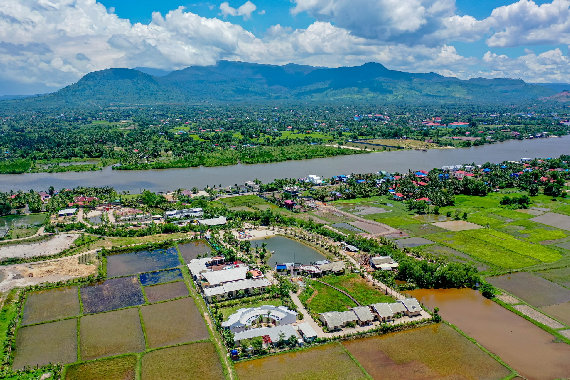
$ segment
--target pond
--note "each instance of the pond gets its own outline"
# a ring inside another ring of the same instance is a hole
[[[515,370],[524,377],[536,379],[566,378],[570,372],[570,346],[564,343],[554,343],[554,337],[530,322],[503,308],[497,304],[485,298],[477,291],[470,289],[422,289],[406,292],[430,308],[439,307],[443,319],[453,323],[468,335],[474,338],[483,346],[500,357]]]
[[[261,247],[264,242],[268,252],[273,252],[268,261],[269,266],[273,267],[278,263],[289,263],[293,262],[303,264],[310,264],[316,261],[325,260],[326,258],[323,254],[312,248],[295,240],[290,239],[282,236],[276,236],[263,239],[251,241],[253,247]]]
[[[46,219],[46,214],[33,214],[29,215],[11,215],[0,217],[0,229],[15,228],[34,225],[38,226],[43,224]]]

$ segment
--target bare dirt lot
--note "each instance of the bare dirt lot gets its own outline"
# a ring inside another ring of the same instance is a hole
[[[79,236],[78,234],[60,234],[62,235],[57,235],[50,239],[28,244],[19,244],[0,246],[0,259],[13,258],[25,258],[43,256],[50,256],[61,252],[71,247],[73,243]]]
[[[444,222],[439,222],[431,223],[434,225],[438,227],[443,228],[450,231],[458,231],[478,229],[483,228],[483,227],[477,224],[465,221],[446,221]]]
[[[79,277],[84,277],[97,272],[97,263],[87,264],[80,264],[77,255],[63,258],[34,263],[18,264],[0,267],[0,277],[2,280],[0,283],[0,292],[7,291],[15,287],[22,287],[47,282],[57,282]]]
[[[544,214],[531,219],[529,220],[540,223],[565,230],[570,231],[570,216],[556,213],[549,212],[549,213]]]
[[[396,240],[394,241],[396,245],[400,248],[408,247],[408,248],[412,247],[416,247],[425,245],[434,244],[434,242],[430,240],[424,238],[418,237],[414,237],[412,238],[408,238]]]

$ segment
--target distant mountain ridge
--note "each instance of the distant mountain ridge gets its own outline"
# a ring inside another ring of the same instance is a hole
[[[22,107],[61,106],[88,106],[174,104],[186,104],[208,102],[259,102],[277,100],[302,101],[352,101],[424,103],[429,102],[452,103],[515,103],[547,98],[556,94],[556,89],[548,86],[526,83],[521,80],[500,78],[496,79],[477,78],[466,80],[443,76],[435,73],[413,73],[391,70],[378,63],[367,63],[360,66],[329,68],[292,64],[282,66],[230,61],[220,61],[214,66],[193,66],[170,72],[145,68],[137,69],[114,68],[88,73],[76,83],[50,94],[30,98],[0,102]]]

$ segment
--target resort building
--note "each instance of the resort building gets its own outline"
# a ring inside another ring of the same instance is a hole
[[[64,209],[59,211],[58,214],[59,217],[62,217],[74,215],[77,211],[77,208],[67,208],[69,209]]]
[[[238,310],[233,314],[228,317],[228,320],[222,323],[222,327],[229,329],[234,334],[245,330],[256,322],[260,321],[264,323],[268,323],[274,326],[281,326],[295,323],[297,319],[297,313],[283,306],[262,305],[254,308],[242,308]]]
[[[203,217],[203,208],[189,208],[191,209],[174,210],[166,211],[164,215],[165,219],[197,219]]]
[[[216,300],[220,300],[230,298],[236,298],[242,296],[248,296],[262,293],[267,287],[271,286],[271,284],[267,279],[264,278],[260,279],[245,279],[236,281],[228,282],[218,286],[205,288],[203,290],[203,294],[205,299],[209,302],[211,302],[215,296]]]
[[[404,312],[407,316],[411,317],[420,315],[422,310],[421,306],[420,306],[418,301],[414,298],[408,298],[398,301],[401,302],[405,308]]]
[[[199,225],[212,226],[224,225],[228,222],[225,216],[220,216],[216,218],[204,219],[198,221]]]
[[[358,319],[357,323],[361,326],[368,325],[372,323],[376,318],[374,314],[371,311],[370,306],[359,306],[351,309],[356,315]]]
[[[306,322],[304,322],[297,325],[298,330],[300,334],[304,341],[309,343],[314,341],[317,337],[317,334],[310,324]]]

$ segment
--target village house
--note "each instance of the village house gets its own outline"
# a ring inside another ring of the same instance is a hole
[[[381,270],[392,270],[398,268],[399,264],[393,260],[390,256],[376,256],[370,258],[370,264],[374,269]]]

